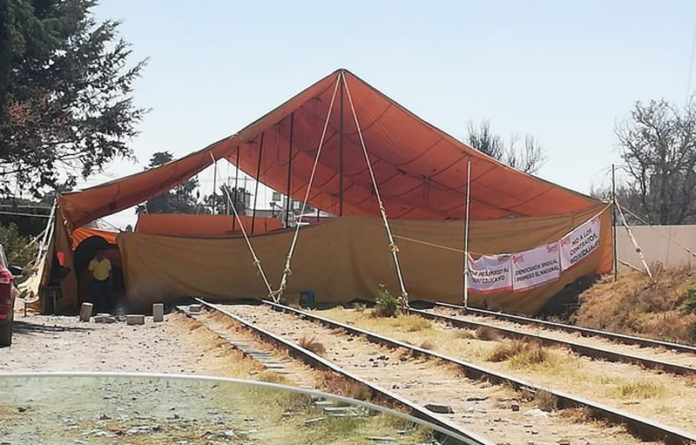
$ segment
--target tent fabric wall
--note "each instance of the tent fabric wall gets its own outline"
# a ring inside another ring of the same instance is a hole
[[[234,216],[226,215],[180,214],[139,214],[137,223],[134,231],[140,233],[179,236],[217,237],[241,234],[241,230],[238,222]],[[277,218],[256,217],[255,222],[253,217],[240,215],[239,219],[242,223],[247,234],[260,234],[284,228],[281,220]]]
[[[124,271],[128,298],[135,308],[145,309],[155,302],[173,302],[192,296],[200,296],[214,300],[228,300],[234,298],[265,298],[267,292],[255,268],[243,239],[202,239],[127,233],[120,236],[118,241],[124,260]],[[292,266],[292,273],[286,295],[297,295],[304,290],[313,290],[318,302],[345,302],[358,298],[374,299],[380,283],[395,291],[398,287],[382,224],[378,219],[345,217],[302,228]],[[490,253],[501,253],[526,250],[558,239],[599,212],[603,207],[599,206],[585,211],[560,216],[471,222],[471,251]],[[399,253],[406,285],[411,300],[433,300],[460,303],[462,294],[462,253],[400,239]],[[470,292],[470,303],[477,306],[496,307],[509,312],[534,314],[558,291],[581,276],[607,272],[611,269],[611,231],[610,212],[603,210],[600,247],[577,266],[562,273],[560,280],[549,285],[518,293],[506,292],[484,295]],[[393,230],[396,235],[457,249],[462,249],[462,221],[402,221],[393,221]],[[277,287],[292,235],[291,230],[253,236],[252,243],[272,284]]]

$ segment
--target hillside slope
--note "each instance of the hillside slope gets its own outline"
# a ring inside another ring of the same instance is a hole
[[[696,344],[696,309],[694,303],[688,311],[684,306],[689,296],[688,287],[696,281],[696,275],[692,269],[654,267],[652,281],[647,275],[634,271],[623,271],[615,283],[612,275],[606,275],[579,296],[579,309],[570,321],[581,326],[655,338],[669,341]]]

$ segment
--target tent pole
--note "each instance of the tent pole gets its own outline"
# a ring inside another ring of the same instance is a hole
[[[258,191],[261,166],[263,152],[264,136],[264,132],[262,132],[260,137],[259,156],[257,167],[256,178],[255,190],[254,197],[254,202],[252,214],[251,234],[254,234],[255,221],[257,206]]]
[[[239,161],[240,153],[240,149],[239,144],[236,148],[236,156],[235,173],[234,192],[233,197],[234,195],[233,202],[236,203],[237,201],[238,191]],[[235,229],[236,222],[236,218],[233,218],[232,230],[234,231]]]
[[[285,215],[285,228],[289,227],[289,216],[291,208],[291,184],[292,162],[292,150],[293,146],[294,126],[294,112],[292,112],[290,116],[290,133],[289,137],[288,158],[288,166],[287,181]]]
[[[211,207],[211,213],[214,215],[216,212],[216,191],[217,175],[217,171],[216,164],[217,166],[217,161],[216,159],[213,165],[214,166],[213,179],[213,193]]]
[[[339,216],[343,216],[343,191],[344,169],[344,81],[343,76],[340,76],[341,82],[339,101],[339,117],[340,121],[339,126],[339,151],[340,155],[339,168]]]
[[[618,265],[617,250],[616,227],[616,201],[615,178],[615,167],[612,163],[612,228],[612,237],[613,259],[613,276],[615,282],[618,278]]]
[[[466,200],[465,219],[464,242],[464,253],[463,266],[464,270],[463,275],[463,291],[464,307],[468,309],[468,277],[469,273],[468,262],[468,251],[469,229],[470,199],[470,186],[471,164],[469,160],[467,163],[467,187]]]

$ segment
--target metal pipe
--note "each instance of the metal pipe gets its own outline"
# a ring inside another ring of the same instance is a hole
[[[339,153],[340,157],[339,162],[339,216],[343,216],[343,191],[344,169],[344,79],[341,75],[341,83],[339,101],[340,108],[339,111]]]
[[[256,215],[258,194],[259,181],[261,166],[263,152],[264,138],[264,132],[262,132],[260,139],[259,154],[257,167],[256,178],[255,190],[254,197],[254,202],[252,214],[251,234],[254,234],[255,223],[255,219]]]
[[[294,112],[292,112],[290,116],[290,132],[289,136],[288,157],[288,166],[287,181],[285,215],[285,228],[289,227],[289,216],[291,209],[291,185],[292,163],[293,135],[294,137]]]

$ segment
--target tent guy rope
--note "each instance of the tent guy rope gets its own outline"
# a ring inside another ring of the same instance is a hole
[[[229,192],[226,187],[223,190],[230,206],[239,225],[240,229],[252,256],[254,265],[257,267],[258,272],[267,288],[269,297],[272,297],[273,293],[272,289],[258,257],[257,256],[249,238],[244,227],[244,225],[240,218],[234,202],[230,196]],[[217,170],[217,164],[212,153],[210,153],[214,168]]]
[[[395,242],[388,220],[382,199],[378,187],[367,149],[365,144],[362,132],[355,109],[349,87],[345,79],[344,72],[341,70],[340,78],[344,86],[356,127],[362,149],[379,207],[384,226],[387,234],[389,245],[392,255],[400,287],[402,303],[405,307],[408,307],[408,295],[405,287],[401,268],[398,257],[398,247]]]
[[[299,232],[306,209],[307,204],[314,179],[318,163],[323,147],[326,134],[334,104],[338,87],[340,82],[340,77],[335,83],[331,99],[323,127],[314,162],[305,194],[300,214],[297,220],[293,238],[287,255],[284,269],[278,289],[270,295],[275,302],[278,302],[282,296],[287,284],[288,277],[292,274],[291,265],[292,257],[298,240]]]
[[[653,277],[649,267],[646,259],[641,249],[632,233],[628,224],[625,217],[621,207],[618,201],[615,201],[616,209],[618,210],[622,223],[628,234],[631,241],[634,246],[636,253],[638,254],[648,276],[652,279]]]

